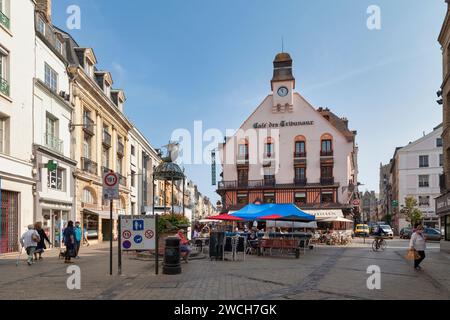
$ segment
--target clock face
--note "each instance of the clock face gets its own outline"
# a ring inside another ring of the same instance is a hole
[[[278,94],[280,97],[284,97],[287,96],[288,92],[289,92],[287,88],[283,86],[284,87],[280,87],[278,90]]]

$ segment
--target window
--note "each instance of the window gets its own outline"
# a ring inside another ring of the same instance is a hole
[[[133,171],[131,171],[131,186],[134,187],[135,187],[135,172]]]
[[[239,169],[238,172],[238,183],[240,186],[243,185],[248,184],[248,170],[246,169]]]
[[[295,194],[294,199],[295,203],[305,204],[307,203],[307,199],[306,194],[305,192],[298,192],[296,193]]]
[[[122,159],[121,157],[117,157],[116,162],[116,172],[120,174],[122,174]]]
[[[331,192],[322,192],[321,195],[321,203],[332,203],[334,201],[333,197],[333,193]]]
[[[45,23],[43,19],[39,17],[38,20],[37,24],[37,28],[38,32],[39,32],[43,35],[45,35]]]
[[[244,157],[248,157],[248,144],[240,144],[239,147],[239,151],[238,149],[239,155],[239,156],[243,158]]]
[[[48,177],[47,184],[48,188],[56,190],[64,191],[65,170],[61,168],[57,168],[56,170],[52,171],[48,170]]]
[[[302,167],[296,167],[295,170],[295,178],[296,182],[302,181],[306,180],[306,168]]]
[[[7,137],[6,130],[6,123],[7,119],[5,118],[0,118],[0,153],[6,153],[6,141]]]
[[[436,146],[438,147],[442,147],[443,145],[443,139],[441,138],[437,138],[436,141]]]
[[[45,64],[45,83],[52,91],[57,92],[58,80],[58,74],[47,64]]]
[[[419,187],[429,187],[429,175],[419,175]]]
[[[332,178],[333,176],[333,167],[329,166],[322,166],[321,169],[321,177],[324,178]]]
[[[419,206],[424,206],[429,207],[430,205],[430,196],[419,196]]]
[[[84,203],[91,204],[95,204],[95,199],[93,194],[90,189],[85,188],[83,191],[83,195],[82,200]]]
[[[109,149],[103,146],[102,155],[102,166],[105,168],[109,169]]]
[[[422,155],[424,156],[419,156],[419,167],[421,168],[425,167],[429,167],[429,156],[427,155]]]
[[[62,42],[58,39],[56,39],[55,46],[56,50],[60,53],[63,54],[63,46]]]
[[[272,138],[268,137],[270,138],[267,138],[264,147],[264,155],[268,157],[271,157],[273,154],[274,150],[273,146],[274,146]]]
[[[443,154],[440,154],[439,157],[439,166],[442,167],[443,167],[444,159],[443,158]]]
[[[135,146],[133,145],[131,145],[131,155],[135,156]]]
[[[238,204],[243,205],[247,205],[248,203],[248,193],[238,193],[237,196],[237,200]]]
[[[297,141],[295,144],[295,153],[297,156],[301,156],[306,153],[305,142],[303,141]]]
[[[272,204],[275,203],[275,194],[273,193],[264,193],[264,200],[263,198],[264,203]]]
[[[83,147],[83,157],[89,159],[90,159],[91,149],[90,145],[91,139],[90,135],[84,134]]]
[[[9,53],[1,47],[0,48],[0,93],[5,94],[3,95],[9,96],[10,92],[9,83]]]
[[[332,141],[330,140],[323,140],[322,143],[321,150],[324,152],[331,152],[332,148]]]

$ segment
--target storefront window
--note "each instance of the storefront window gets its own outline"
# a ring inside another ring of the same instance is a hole
[[[273,193],[265,193],[264,196],[264,203],[268,203],[271,204],[275,203],[275,194]]]
[[[85,214],[87,213],[83,214],[83,229],[88,231],[88,239],[98,239],[99,222],[99,218],[98,215],[92,214]]]
[[[241,193],[243,194],[238,194],[237,197],[238,204],[243,205],[247,205],[248,203],[248,194],[246,193]]]

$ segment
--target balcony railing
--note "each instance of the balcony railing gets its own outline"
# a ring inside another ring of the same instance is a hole
[[[249,162],[249,155],[247,154],[245,155],[238,155],[237,158],[237,164],[248,164]]]
[[[103,166],[101,168],[103,173],[106,173],[113,172],[113,170],[107,167]]]
[[[45,146],[56,152],[57,152],[61,154],[63,153],[63,141],[60,139],[59,139],[52,134],[46,133],[44,136]]]
[[[0,24],[4,26],[5,28],[10,29],[10,21],[9,17],[7,17],[1,10],[0,13]]]
[[[9,84],[7,80],[1,77],[0,78],[0,92],[5,95],[8,96],[10,95],[10,88]]]
[[[307,184],[307,179],[305,178],[294,178],[294,185],[297,186],[306,186]]]
[[[294,152],[294,158],[306,158],[307,156],[306,152]]]
[[[321,184],[324,185],[333,185],[334,183],[334,177],[324,177],[326,178],[321,178]]]
[[[276,184],[276,179],[274,178],[265,178],[263,181],[265,187],[274,187]]]
[[[81,162],[82,168],[83,171],[89,173],[96,175],[97,175],[97,163],[87,158],[81,158]]]
[[[91,135],[93,135],[95,134],[94,127],[94,122],[89,116],[85,115],[83,118],[83,128],[85,132]]]
[[[111,133],[110,135],[107,131],[103,131],[103,136],[102,141],[104,146],[109,147],[107,148],[111,147],[111,140],[112,142]]]
[[[322,157],[328,157],[333,156],[333,150],[321,150],[320,155]]]
[[[118,154],[123,156],[124,154],[124,147],[123,143],[119,142],[118,141],[117,152]]]

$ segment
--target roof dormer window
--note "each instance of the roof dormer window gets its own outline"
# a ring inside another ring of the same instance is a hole
[[[56,37],[55,46],[56,50],[61,54],[63,54],[63,45],[61,41],[57,38]]]
[[[39,32],[43,35],[45,36],[45,24],[44,20],[40,17],[39,16],[37,24],[37,28],[38,32]]]
[[[105,82],[104,89],[105,87],[105,94],[109,97],[107,98],[111,98],[111,88],[108,83]]]

